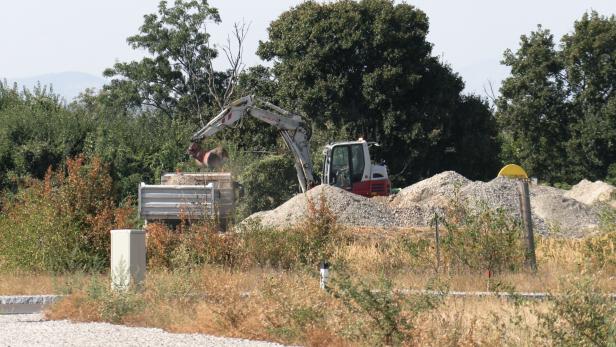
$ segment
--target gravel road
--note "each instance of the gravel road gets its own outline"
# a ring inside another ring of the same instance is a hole
[[[165,332],[161,329],[143,328],[134,328],[104,323],[73,323],[66,321],[46,321],[41,314],[17,314],[15,315],[0,315],[0,346],[149,346],[282,346],[275,343],[218,337],[200,334],[176,334]]]

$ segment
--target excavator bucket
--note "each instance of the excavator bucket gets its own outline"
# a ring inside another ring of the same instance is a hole
[[[193,142],[188,149],[186,153],[194,158],[199,166],[201,166],[213,169],[217,169],[221,168],[228,158],[228,153],[223,147],[219,146],[207,152],[202,149],[198,144]]]

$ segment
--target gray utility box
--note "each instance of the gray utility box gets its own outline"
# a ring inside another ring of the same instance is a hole
[[[119,230],[111,230],[111,265],[112,289],[117,290],[127,290],[131,284],[139,288],[143,284],[146,268],[146,255],[145,234],[144,230],[124,229]]]
[[[180,173],[176,174],[166,174],[162,176],[160,185],[152,185],[140,184],[138,197],[139,215],[148,222],[155,221],[193,221],[210,218],[219,221],[222,225],[226,225],[228,220],[233,217],[237,193],[236,189],[237,185],[233,181],[230,173]]]

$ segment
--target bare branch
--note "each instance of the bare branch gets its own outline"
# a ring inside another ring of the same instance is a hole
[[[226,105],[232,96],[240,74],[244,70],[245,66],[243,62],[243,52],[244,44],[250,25],[243,21],[240,23],[234,23],[233,37],[233,41],[236,46],[235,53],[232,45],[232,41],[231,37],[228,37],[226,46],[221,47],[230,67],[229,70],[229,76],[227,77],[225,90],[222,96],[223,104]]]
[[[487,90],[485,85],[483,86],[484,92],[493,105],[497,104],[496,103],[496,95],[494,91],[492,82],[489,80],[488,79],[488,83],[489,91],[488,88]]]

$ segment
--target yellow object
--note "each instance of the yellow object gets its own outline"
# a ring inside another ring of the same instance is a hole
[[[521,166],[514,164],[509,164],[505,166],[499,171],[498,176],[503,176],[513,178],[523,178],[527,179],[528,177],[527,173],[525,171]]]

